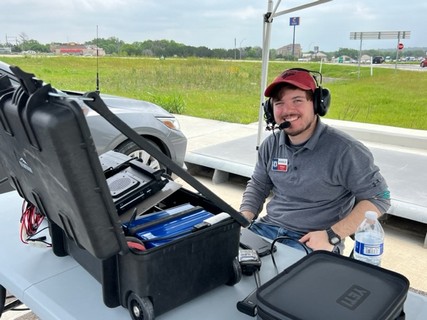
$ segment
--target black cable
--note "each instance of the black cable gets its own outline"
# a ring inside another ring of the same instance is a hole
[[[135,207],[132,215],[129,221],[129,223],[131,223],[135,221],[136,220],[137,212],[137,207]]]
[[[254,277],[257,289],[258,288],[261,286],[261,281],[260,276],[258,271],[257,269],[254,273]]]
[[[165,172],[164,172],[160,175],[163,177],[169,180],[173,181],[173,179],[171,175]]]
[[[48,229],[48,226],[45,227],[39,230],[27,238],[27,241],[38,242],[44,243],[45,245],[49,247],[53,245],[52,244],[45,240],[48,238],[45,236],[43,236],[35,237],[43,231]]]
[[[1,298],[5,301],[1,301],[3,302],[2,308],[0,308],[0,316],[2,315],[4,311],[27,311],[31,310],[27,307],[23,307],[17,308],[22,305],[23,305],[23,303],[13,295],[7,295],[9,296],[4,296]],[[2,295],[6,293],[6,289],[3,287],[1,287],[1,293]],[[12,300],[10,299],[15,299],[12,301],[8,301],[6,304],[6,300]]]
[[[25,307],[18,308],[14,307],[15,308],[11,308],[10,311],[30,311],[30,309]],[[15,302],[19,305],[20,305],[23,303],[19,301]]]
[[[44,231],[45,230],[46,230],[50,227],[46,226],[42,228],[43,229],[38,230],[29,237],[31,237],[35,236]]]
[[[279,236],[272,241],[270,250],[271,252],[272,261],[277,274],[279,274],[279,273],[274,257],[274,251],[273,251],[275,243],[280,240],[291,240],[297,242],[298,244],[302,246],[307,255],[310,253],[306,246],[298,240],[288,236]]]
[[[7,180],[8,182],[8,177],[6,177],[0,180],[0,184],[2,184],[6,182]]]

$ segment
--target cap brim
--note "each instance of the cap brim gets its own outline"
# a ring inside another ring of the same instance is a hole
[[[294,86],[303,90],[313,90],[311,87],[300,83],[296,81],[283,79],[280,81],[274,82],[268,86],[265,90],[264,95],[266,97],[271,97],[271,95],[277,87],[277,86],[285,84],[285,83],[290,84]]]

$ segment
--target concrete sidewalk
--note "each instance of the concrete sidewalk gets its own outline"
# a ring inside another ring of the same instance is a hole
[[[392,206],[389,213],[396,216],[427,224],[427,171],[424,167],[427,162],[427,131],[399,128],[326,119],[321,119],[326,123],[338,128],[360,140],[371,150],[382,173],[386,179],[391,191],[392,201]],[[256,161],[257,152],[258,122],[247,125],[230,123],[213,120],[176,115],[180,122],[182,130],[188,139],[188,147],[185,161],[190,170],[198,166],[214,169],[213,182],[218,183],[227,181],[229,174],[233,174],[250,178]],[[261,141],[270,133],[263,130],[261,134]],[[427,227],[423,246],[427,246]]]

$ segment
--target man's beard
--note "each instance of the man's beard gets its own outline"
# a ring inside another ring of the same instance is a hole
[[[284,129],[285,133],[289,136],[295,136],[299,135],[304,132],[308,130],[310,128],[315,125],[317,117],[313,117],[315,118],[305,126],[302,128],[296,131],[292,131],[292,124],[288,129]]]

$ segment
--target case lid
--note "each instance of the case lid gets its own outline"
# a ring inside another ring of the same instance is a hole
[[[2,96],[0,103],[0,150],[2,154],[2,162],[12,183],[23,198],[37,206],[39,210],[55,223],[78,245],[99,259],[105,259],[115,254],[128,250],[123,232],[95,147],[91,134],[81,108],[75,101],[54,97],[48,94],[55,91],[48,85],[43,85],[15,67],[14,72],[21,80],[22,85],[6,96]]]
[[[260,287],[257,292],[258,306],[263,312],[279,319],[362,319],[367,320],[394,319],[400,314],[409,288],[409,282],[407,278],[400,274],[375,266],[325,251],[316,251],[306,256]]]

